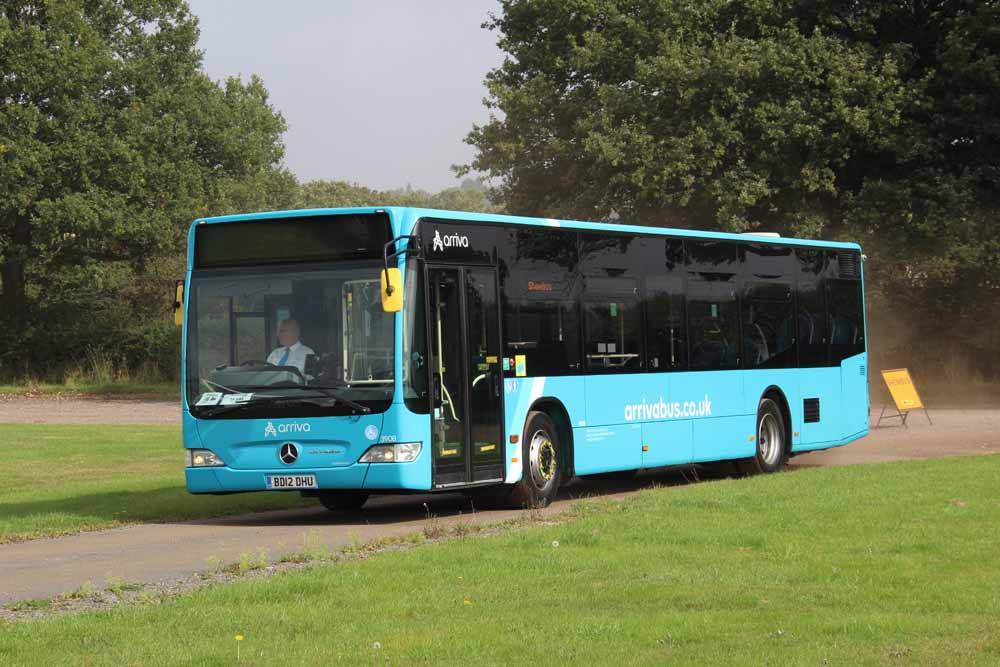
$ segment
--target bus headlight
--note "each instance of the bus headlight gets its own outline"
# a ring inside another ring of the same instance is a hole
[[[359,460],[360,463],[382,463],[411,462],[417,459],[422,447],[422,442],[410,442],[408,443],[399,443],[375,445],[369,448]]]
[[[186,449],[186,467],[212,467],[223,466],[226,464],[214,452],[204,449]]]

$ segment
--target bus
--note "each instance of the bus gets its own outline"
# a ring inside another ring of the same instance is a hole
[[[719,462],[744,474],[778,472],[793,454],[845,445],[869,431],[863,255],[858,244],[785,238],[772,234],[737,234],[396,207],[261,212],[195,220],[190,229],[187,276],[177,285],[176,317],[183,326],[183,424],[187,489],[196,494],[281,490],[315,497],[330,510],[358,509],[373,494],[456,491],[497,495],[518,506],[544,507],[570,477]]]

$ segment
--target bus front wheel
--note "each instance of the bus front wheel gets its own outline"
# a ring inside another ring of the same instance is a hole
[[[770,398],[763,398],[759,404],[756,425],[756,452],[754,456],[738,462],[738,467],[743,474],[757,474],[777,472],[783,468],[787,460],[788,452],[786,427],[782,413],[776,402]]]
[[[523,464],[522,479],[513,487],[511,501],[519,507],[542,508],[546,506],[554,499],[561,484],[563,473],[560,445],[557,428],[550,416],[543,412],[533,411],[528,414],[522,439],[521,456]]]
[[[358,510],[364,505],[370,495],[366,493],[319,493],[317,496],[321,504],[328,510],[341,512]]]

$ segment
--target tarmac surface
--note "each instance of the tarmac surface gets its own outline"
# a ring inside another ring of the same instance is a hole
[[[242,554],[258,555],[263,549],[272,561],[279,557],[283,544],[288,553],[301,552],[306,539],[313,548],[323,545],[334,551],[360,543],[464,523],[490,524],[523,515],[523,510],[478,510],[461,494],[373,496],[361,511],[338,515],[317,507],[182,522],[140,525],[55,538],[0,545],[0,604],[47,597],[78,589],[86,581],[100,589],[112,580],[158,584],[185,579],[238,560]],[[790,469],[814,466],[861,464],[919,458],[1000,453],[1000,410],[932,410],[933,427],[919,414],[910,415],[909,428],[878,429],[866,438],[840,448],[794,456]],[[87,424],[99,416],[106,423],[178,423],[179,410],[174,402],[18,399],[0,401],[0,422],[31,421],[32,414],[48,423],[61,420]],[[583,496],[623,497],[653,485],[684,483],[675,471],[651,470],[628,482],[575,478],[541,516],[554,516],[572,506],[574,499]],[[57,410],[45,409],[50,402],[59,403]]]

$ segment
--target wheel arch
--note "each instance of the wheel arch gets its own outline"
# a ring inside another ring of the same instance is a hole
[[[562,458],[564,462],[565,479],[568,480],[574,476],[574,465],[573,452],[574,448],[573,437],[573,431],[567,409],[559,399],[549,396],[539,398],[530,405],[529,412],[537,411],[546,413],[554,422],[559,432]]]
[[[781,412],[785,428],[786,455],[790,455],[792,447],[792,421],[789,404],[785,394],[777,385],[771,385],[764,390],[760,400],[767,398],[774,400],[777,404]]]

